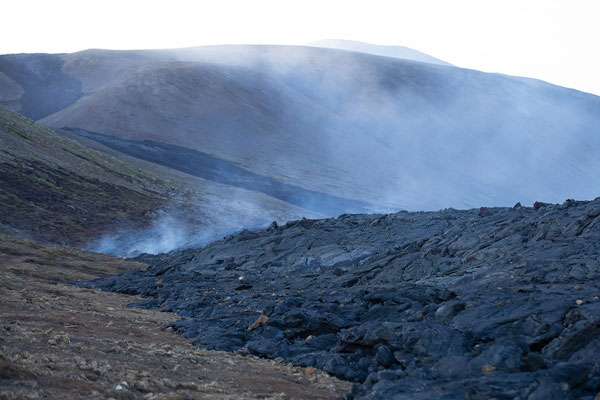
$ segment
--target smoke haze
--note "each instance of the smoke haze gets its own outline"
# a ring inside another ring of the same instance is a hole
[[[61,56],[62,69],[55,69],[56,59],[51,63],[57,82],[64,82],[64,95],[57,100],[71,104],[44,116],[41,122],[54,127],[80,130],[112,137],[124,143],[139,143],[119,150],[146,160],[158,160],[157,147],[144,141],[186,149],[194,157],[165,157],[164,165],[221,184],[269,195],[300,208],[297,217],[308,216],[306,211],[332,216],[347,212],[377,212],[494,206],[531,205],[535,200],[560,203],[569,198],[590,199],[597,197],[600,180],[600,97],[538,81],[425,62],[371,55],[352,51],[298,46],[241,46],[233,45],[150,51],[111,51],[93,50]],[[10,71],[28,71],[27,65],[41,65],[35,54],[24,57],[0,56],[0,71],[11,79],[12,103],[32,115],[50,111],[32,106],[35,93],[48,93],[44,85],[27,90],[26,73],[15,74]],[[161,243],[195,241],[178,231],[161,234],[161,220],[157,218],[156,226],[144,233],[153,238],[154,248],[169,248]],[[233,230],[271,222],[263,221],[222,224]],[[198,154],[223,166],[208,172],[206,165],[198,162]],[[20,102],[15,84],[25,88],[27,102]],[[231,210],[227,217],[244,215],[246,209]],[[72,92],[73,81],[79,82],[81,93]],[[263,216],[269,215],[268,208],[257,207]],[[52,86],[52,93],[61,93],[61,87]],[[142,250],[144,240],[136,240]]]

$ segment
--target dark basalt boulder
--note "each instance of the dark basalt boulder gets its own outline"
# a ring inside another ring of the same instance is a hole
[[[600,390],[600,199],[587,202],[569,200],[560,206],[538,203],[535,208],[521,207],[371,215],[348,215],[321,220],[302,220],[251,232],[244,231],[203,247],[155,257],[143,256],[150,268],[78,285],[146,296],[138,306],[175,312],[183,318],[170,326],[202,347],[233,351],[245,349],[262,357],[281,358],[298,365],[312,366],[357,383],[345,399],[594,399]]]

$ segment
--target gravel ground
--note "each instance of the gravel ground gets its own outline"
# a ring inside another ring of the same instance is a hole
[[[0,398],[138,399],[335,399],[350,389],[350,384],[332,377],[317,369],[293,367],[282,360],[264,360],[246,354],[203,350],[191,345],[187,339],[173,333],[164,325],[178,319],[174,314],[131,308],[126,305],[140,298],[74,287],[63,283],[72,280],[91,279],[117,273],[142,265],[103,255],[56,246],[43,245],[0,236],[0,363]]]

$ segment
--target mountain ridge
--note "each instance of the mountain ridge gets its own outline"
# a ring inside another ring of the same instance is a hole
[[[85,96],[69,106],[40,120],[57,128],[82,129],[132,140],[152,140],[189,147],[257,173],[310,190],[377,205],[383,210],[395,209],[426,210],[455,207],[511,205],[519,201],[529,205],[538,199],[556,202],[568,197],[593,198],[594,177],[600,166],[592,154],[600,147],[598,136],[600,97],[541,82],[447,66],[422,63],[339,50],[298,46],[251,46],[231,45],[155,51],[89,51],[61,56],[65,61],[61,71],[79,79]]]
[[[378,45],[370,43],[358,41],[337,39],[326,39],[312,42],[307,45],[318,47],[332,48],[336,49],[360,52],[374,55],[397,58],[448,66],[453,66],[452,64],[408,47],[396,45]]]

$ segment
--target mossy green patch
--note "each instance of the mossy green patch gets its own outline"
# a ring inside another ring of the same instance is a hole
[[[27,140],[30,140],[30,138],[24,133],[19,130],[12,127],[8,127],[8,130],[13,133]]]
[[[74,279],[72,277],[71,275],[67,273],[62,272],[58,274],[66,281],[70,281]]]

